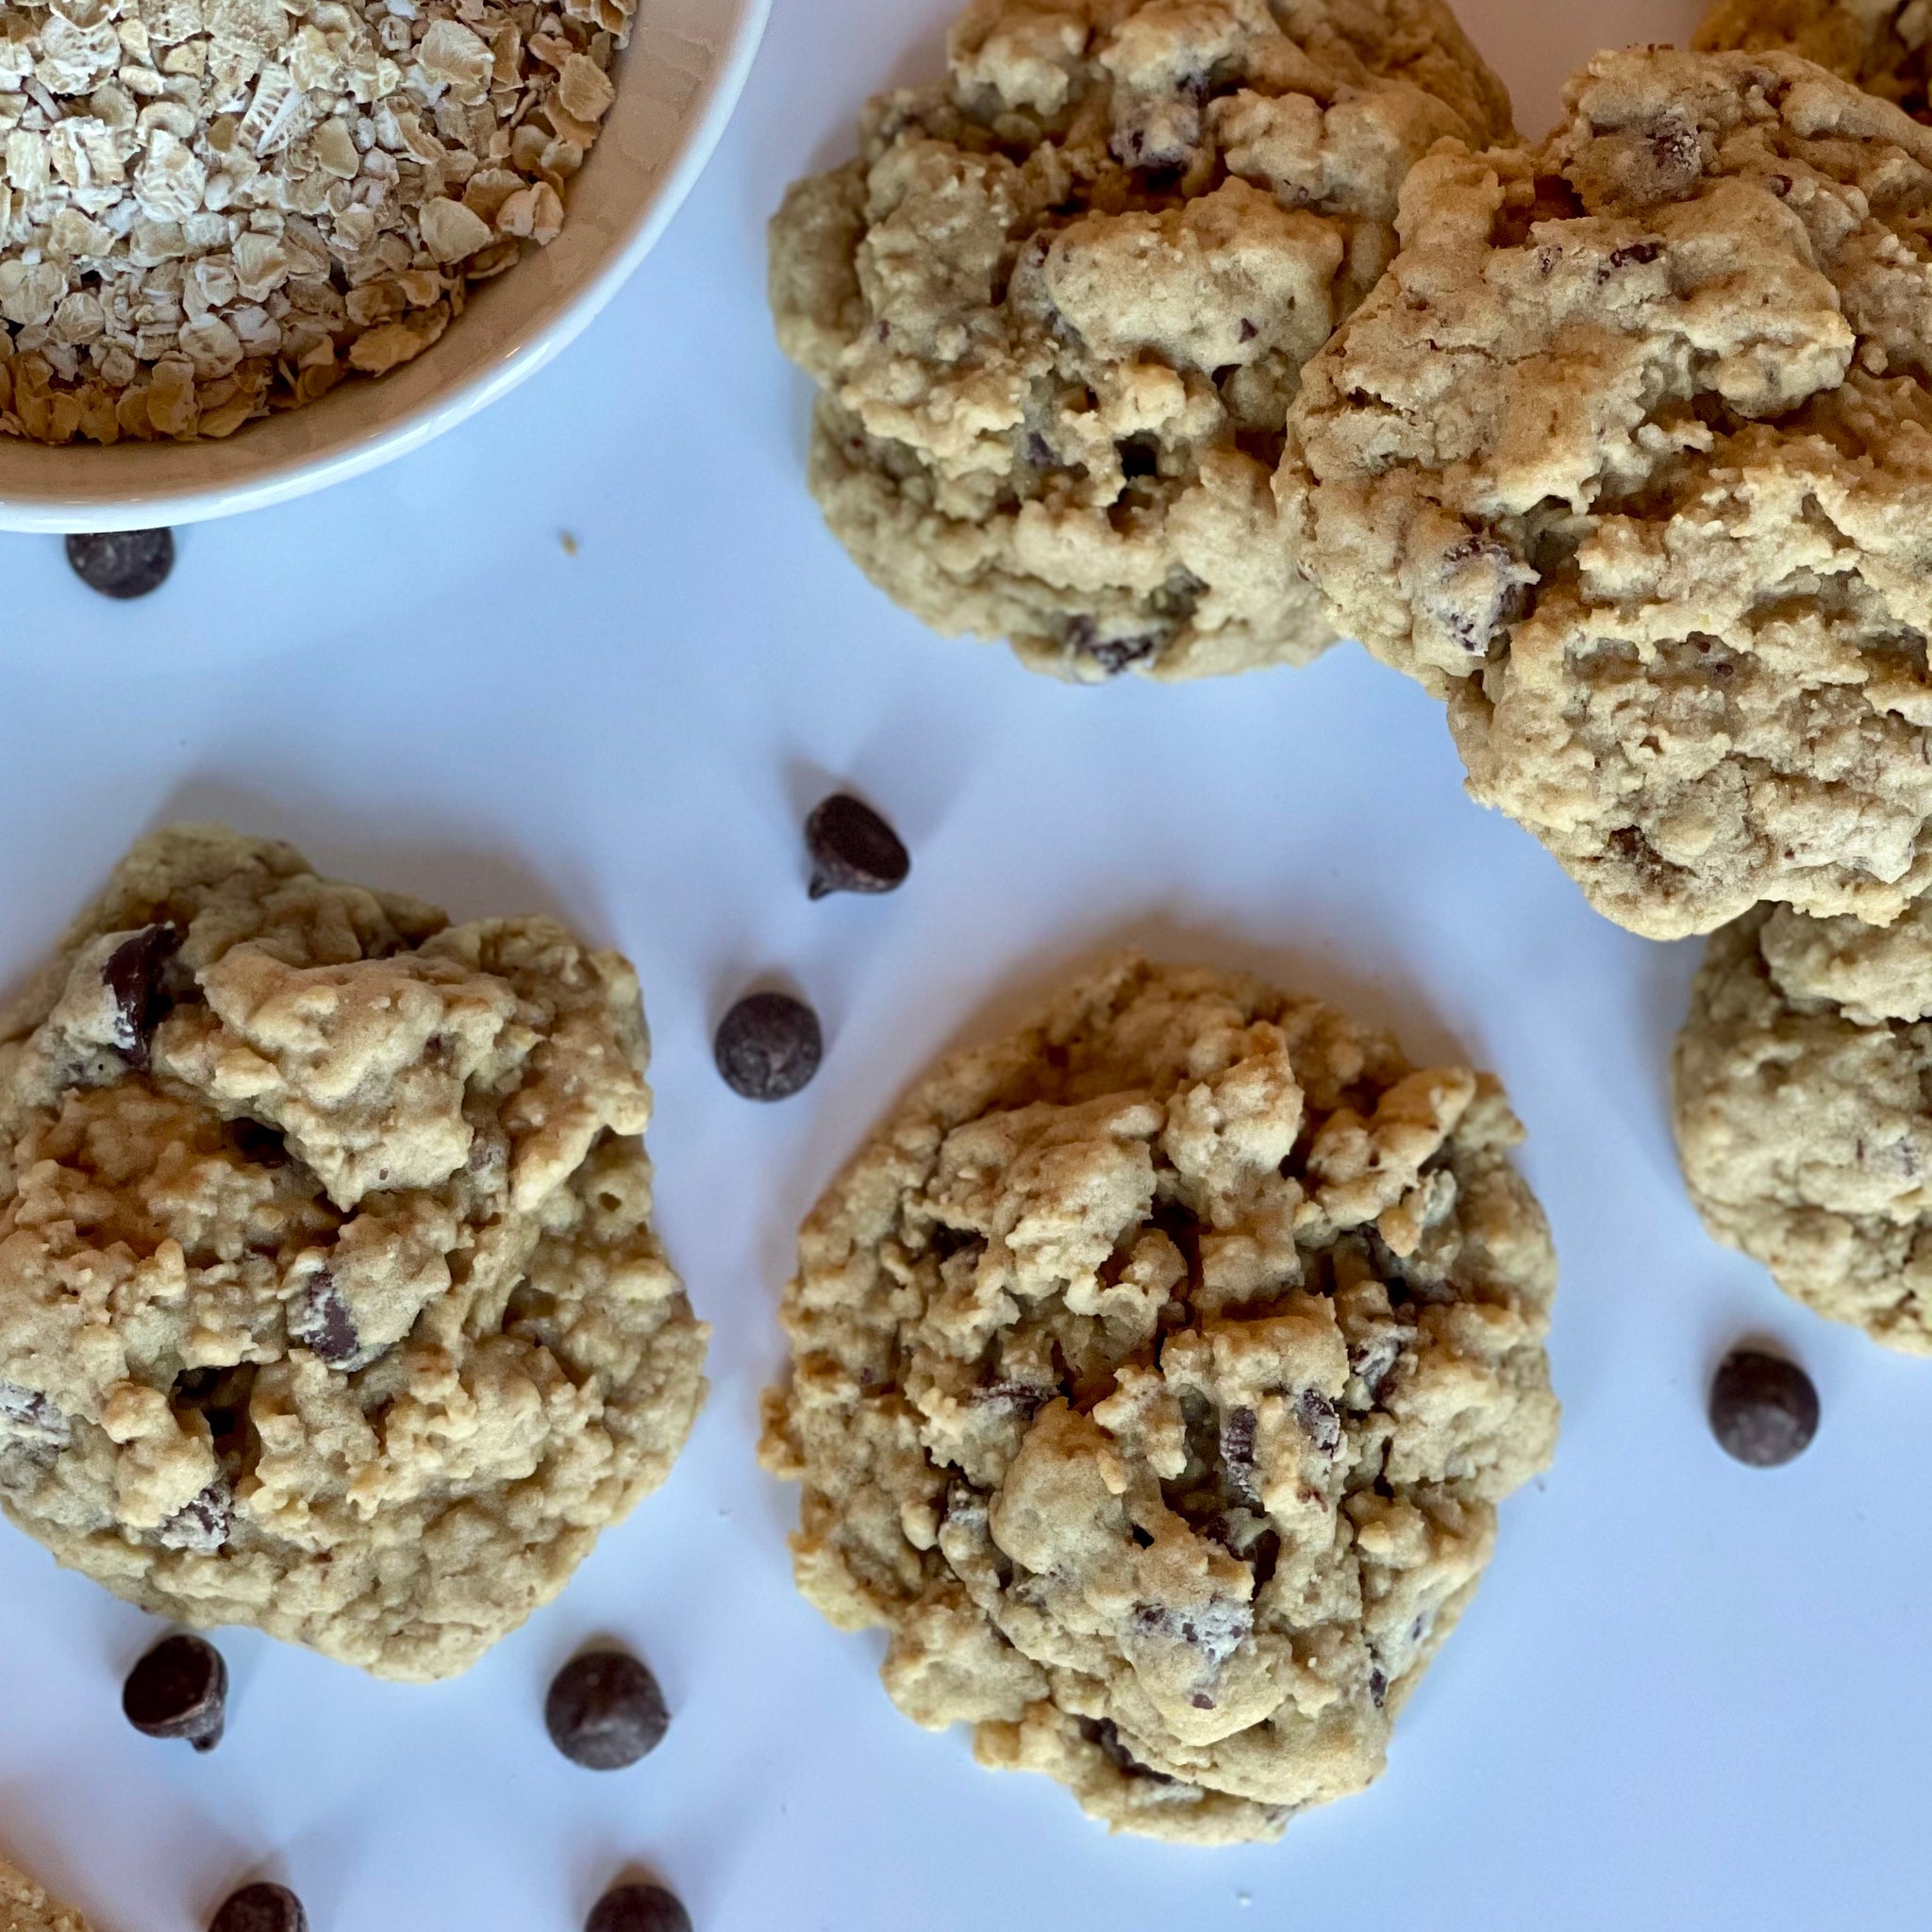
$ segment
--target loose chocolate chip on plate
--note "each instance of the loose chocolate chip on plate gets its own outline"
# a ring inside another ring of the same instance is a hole
[[[815,1074],[823,1055],[823,1038],[819,1020],[811,1008],[790,995],[771,991],[750,994],[731,1008],[718,1029],[713,1048],[721,1075],[733,1090],[745,1098],[763,1101],[782,1100],[801,1091]]]
[[[161,972],[180,944],[180,930],[173,924],[159,922],[132,934],[112,950],[101,967],[102,981],[114,1003],[113,1043],[139,1072],[146,1070],[151,1036],[161,1016]]]
[[[614,1770],[632,1765],[658,1746],[669,1726],[669,1713],[657,1680],[642,1661],[622,1651],[603,1650],[584,1653],[566,1664],[554,1680],[545,1702],[545,1723],[556,1747],[574,1762],[592,1770]]]
[[[89,586],[103,594],[125,601],[153,592],[167,579],[175,563],[175,548],[171,529],[160,528],[93,534],[69,535],[66,539],[67,558],[75,572]]]
[[[164,1640],[142,1656],[125,1680],[123,1696],[124,1712],[135,1728],[153,1738],[189,1740],[198,1752],[209,1752],[221,1741],[225,1725],[227,1674],[224,1658],[214,1647],[196,1635],[176,1635]]]
[[[209,1924],[209,1932],[308,1932],[308,1917],[298,1898],[288,1888],[270,1882],[255,1882],[231,1895],[220,1907]]]
[[[847,793],[827,797],[813,811],[807,822],[806,836],[813,865],[808,895],[815,900],[837,891],[880,893],[896,890],[909,874],[909,856],[893,829],[870,807]]]
[[[627,1883],[614,1888],[595,1904],[586,1922],[585,1932],[691,1932],[691,1921],[685,1907],[673,1894],[658,1885],[647,1883]]]
[[[1708,1406],[1709,1424],[1720,1445],[1736,1459],[1755,1467],[1774,1467],[1791,1461],[1807,1448],[1815,1435],[1820,1416],[1819,1398],[1810,1377],[1795,1362],[1757,1350],[1741,1348],[1732,1351],[1719,1366],[1710,1387]]]

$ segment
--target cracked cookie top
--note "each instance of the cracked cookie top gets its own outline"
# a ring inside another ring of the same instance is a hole
[[[1923,0],[1715,0],[1695,33],[1691,45],[1699,51],[1790,52],[1818,63],[1864,90],[1894,102],[1918,118],[1926,117],[1928,60],[1932,60],[1932,16]]]
[[[1891,927],[1878,930],[1849,918],[1816,920],[1782,908],[1757,909],[1710,938],[1674,1054],[1674,1115],[1681,1165],[1693,1200],[1712,1234],[1764,1263],[1783,1290],[1828,1317],[1858,1325],[1889,1347],[1932,1354],[1932,911],[1921,905]]]
[[[1403,194],[1403,249],[1374,294],[1305,375],[1276,487],[1291,537],[1347,625],[1380,656],[1444,695],[1474,793],[1535,831],[1608,917],[1654,938],[1708,931],[1762,900],[1885,923],[1932,881],[1932,130],[1792,55],[1690,55],[1650,49],[1600,57],[1568,87],[1569,121],[1535,154],[1445,147],[1414,171]]]
[[[1372,286],[1392,252],[1397,191],[1410,165],[1447,134],[1479,144],[1510,138],[1507,97],[1439,0],[976,0],[953,29],[944,85],[880,96],[866,114],[857,160],[794,186],[772,226],[771,295],[782,346],[819,384],[810,479],[834,531],[874,581],[937,628],[1007,638],[1032,667],[1090,681],[1128,670],[1173,678],[1307,660],[1332,641],[1313,596],[1280,546],[1268,483],[1300,368]]]
[[[150,1609],[193,1624],[249,1623],[385,1675],[420,1679],[456,1673],[558,1591],[595,1536],[664,1477],[702,1399],[704,1336],[651,1230],[645,1025],[632,968],[541,917],[451,924],[427,905],[317,877],[293,848],[209,826],[180,826],[138,843],[35,984],[0,1019],[0,1506],[63,1561]]]
[[[1292,1811],[1360,1789],[1379,1773],[1391,1719],[1467,1602],[1491,1549],[1496,1503],[1547,1462],[1557,1424],[1543,1345],[1556,1267],[1541,1212],[1507,1157],[1521,1132],[1493,1079],[1458,1068],[1412,1070],[1391,1041],[1323,1005],[1241,978],[1124,958],[1071,987],[1029,1027],[931,1073],[847,1167],[808,1218],[782,1314],[793,1353],[790,1379],[767,1395],[763,1460],[805,1488],[793,1556],[800,1588],[837,1624],[888,1628],[887,1690],[923,1725],[973,1723],[983,1761],[1048,1772],[1112,1827],[1208,1843],[1274,1836]]]

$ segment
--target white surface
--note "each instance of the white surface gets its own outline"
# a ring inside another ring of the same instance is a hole
[[[16,439],[0,440],[0,529],[42,532],[137,528],[218,517],[283,503],[368,472],[426,444],[527,379],[577,338],[653,247],[711,154],[741,89],[768,14],[771,0],[641,0],[617,75],[619,89],[593,149],[568,191],[569,220],[558,240],[475,291],[460,322],[422,356],[380,382],[347,379],[313,406],[269,416],[221,441],[44,447]]]
[[[1700,1231],[1678,1186],[1664,1117],[1664,1057],[1696,949],[1650,947],[1597,920],[1529,839],[1467,802],[1437,708],[1349,647],[1313,670],[1187,689],[1065,690],[1023,674],[1003,652],[929,638],[863,585],[823,533],[800,484],[803,390],[772,351],[760,300],[759,225],[794,171],[839,151],[861,92],[928,64],[944,0],[783,0],[735,127],[658,251],[569,357],[428,452],[305,505],[187,532],[174,582],[143,605],[111,608],[74,584],[53,541],[9,539],[0,658],[0,978],[26,967],[137,829],[178,811],[216,812],[297,839],[328,869],[439,897],[459,913],[548,906],[639,958],[654,1024],[662,1228],[715,1338],[712,1401],[672,1483],[603,1545],[563,1599],[455,1686],[396,1689],[247,1636],[224,1641],[238,1680],[229,1741],[205,1760],[126,1729],[118,1681],[154,1626],[0,1528],[0,1839],[121,1932],[192,1932],[233,1882],[260,1870],[295,1883],[319,1932],[572,1932],[611,1873],[631,1858],[667,1874],[704,1932],[1247,1932],[1258,1926],[1375,1932],[1885,1932],[1921,1924],[1932,1864],[1932,1679],[1920,1652],[1932,1574],[1932,1372],[1807,1316]],[[1555,1474],[1507,1507],[1496,1565],[1404,1722],[1383,1783],[1249,1852],[1191,1853],[1104,1837],[1046,1782],[977,1771],[962,1736],[928,1737],[895,1715],[874,1680],[875,1643],[833,1632],[791,1591],[783,1543],[794,1499],[754,1467],[755,1396],[778,1358],[772,1311],[798,1216],[870,1121],[932,1053],[1103,943],[1131,936],[1161,951],[1259,963],[1397,1023],[1414,1053],[1460,1048],[1502,1073],[1533,1134],[1526,1155],[1565,1262],[1553,1352],[1568,1420]],[[548,1673],[594,1633],[634,1641],[662,1675],[676,1712],[669,1741],[641,1767],[600,1779],[556,1757],[539,1722]],[[1700,1389],[1723,1346],[1748,1333],[1787,1341],[1817,1375],[1825,1415],[1815,1449],[1785,1473],[1744,1472],[1708,1441]],[[766,973],[802,985],[827,1019],[827,1065],[800,1100],[760,1111],[718,1083],[706,1042],[724,1002]],[[1538,125],[1554,110],[1553,75],[1601,35],[1669,37],[1690,11],[1665,0],[1590,9],[1485,0],[1472,22]],[[911,884],[891,899],[806,901],[797,823],[832,781],[853,782],[894,817],[916,856]]]

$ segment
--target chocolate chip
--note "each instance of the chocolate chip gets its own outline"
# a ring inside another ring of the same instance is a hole
[[[1163,1784],[1175,1782],[1172,1777],[1143,1763],[1131,1753],[1120,1738],[1116,1725],[1110,1719],[1080,1719],[1079,1727],[1087,1741],[1094,1745],[1113,1767],[1126,1776],[1145,1779]]]
[[[1257,325],[1251,320],[1244,317],[1240,321],[1238,334],[1239,340],[1243,342],[1256,339],[1259,332]]]
[[[971,1391],[969,1399],[973,1406],[1003,1408],[1011,1413],[1030,1420],[1053,1394],[1055,1391],[1010,1379],[1003,1379]]]
[[[1131,665],[1144,660],[1157,651],[1162,639],[1155,634],[1120,638],[1100,638],[1094,618],[1083,614],[1069,621],[1062,635],[1067,645],[1097,665],[1108,677],[1117,676]]]
[[[1137,1603],[1132,1613],[1137,1629],[1147,1638],[1181,1644],[1199,1655],[1206,1669],[1218,1672],[1252,1635],[1253,1616],[1251,1606],[1219,1595],[1209,1597],[1197,1607],[1184,1611],[1159,1603]]]
[[[180,945],[180,930],[173,924],[159,922],[132,934],[110,953],[101,968],[103,983],[115,1003],[112,1042],[137,1071],[144,1071],[148,1065],[150,1039],[161,1014],[160,978],[165,965]]]
[[[583,1653],[565,1666],[553,1681],[545,1704],[545,1722],[553,1741],[563,1755],[584,1768],[602,1771],[624,1769],[657,1748],[669,1725],[669,1714],[658,1682],[645,1665],[628,1653],[609,1649]]]
[[[1529,587],[1521,577],[1521,567],[1507,547],[1491,537],[1472,534],[1445,549],[1441,558],[1441,575],[1434,603],[1436,616],[1460,647],[1473,656],[1485,655],[1496,635],[1523,619],[1529,607]]]
[[[1118,94],[1114,103],[1114,127],[1109,144],[1111,154],[1124,166],[1158,177],[1180,172],[1203,140],[1203,112],[1209,87],[1209,75],[1203,72],[1184,78],[1171,88],[1144,95],[1126,93]]]
[[[1816,1389],[1805,1370],[1788,1359],[1746,1347],[1732,1351],[1719,1366],[1708,1392],[1709,1424],[1720,1445],[1736,1459],[1753,1467],[1774,1467],[1791,1461],[1807,1447],[1815,1435],[1821,1412]]]
[[[255,1882],[229,1896],[210,1921],[208,1932],[308,1932],[308,1916],[294,1893],[284,1887],[271,1882]]]
[[[630,1883],[617,1886],[597,1902],[586,1921],[585,1932],[691,1932],[691,1921],[685,1907],[671,1892],[653,1883]]]
[[[1301,1391],[1296,1399],[1297,1420],[1321,1453],[1333,1456],[1341,1444],[1342,1432],[1335,1404],[1322,1391],[1311,1387]]]
[[[1655,240],[1619,246],[1612,250],[1607,259],[1607,267],[1612,271],[1637,265],[1646,265],[1658,259],[1664,252],[1664,244]]]
[[[1348,1356],[1351,1371],[1361,1379],[1372,1400],[1379,1397],[1386,1383],[1401,1356],[1405,1340],[1414,1335],[1412,1327],[1371,1334],[1367,1339],[1348,1344]]]
[[[178,1635],[163,1640],[143,1656],[129,1674],[124,1686],[123,1708],[132,1726],[152,1738],[189,1740],[198,1752],[209,1752],[220,1742],[225,1727],[227,1674],[224,1658],[215,1648],[195,1635]]]
[[[123,600],[137,598],[154,591],[166,580],[175,564],[175,547],[171,529],[162,528],[67,536],[66,554],[73,571],[91,588],[107,596]]]
[[[836,891],[880,893],[894,891],[909,874],[909,858],[902,841],[879,814],[858,798],[842,793],[827,797],[811,813],[806,824],[806,839],[813,863],[808,893],[814,901]]]
[[[233,1527],[233,1498],[225,1478],[219,1476],[159,1527],[157,1536],[163,1548],[210,1555],[225,1545]]]
[[[1385,1673],[1377,1667],[1371,1670],[1369,1680],[1369,1690],[1374,1704],[1379,1709],[1383,1707],[1385,1701],[1388,1682]]]
[[[290,1305],[287,1322],[290,1341],[311,1351],[326,1366],[341,1368],[354,1362],[362,1350],[352,1309],[337,1285],[331,1272],[324,1268],[310,1276]]]
[[[1647,147],[1660,181],[1675,191],[1687,186],[1701,171],[1703,163],[1702,142],[1698,127],[1673,110],[1659,117],[1647,133]]]
[[[1229,1488],[1248,1502],[1259,1504],[1258,1476],[1256,1463],[1257,1416],[1254,1410],[1245,1407],[1238,1407],[1230,1411],[1222,1423],[1219,1447]]]
[[[42,1393],[0,1379],[0,1428],[26,1438],[37,1448],[65,1449],[71,1438],[71,1426],[62,1412]]]
[[[720,1025],[714,1042],[715,1058],[722,1076],[734,1091],[749,1100],[778,1101],[800,1091],[817,1073],[824,1050],[820,1023],[812,1008],[790,995],[768,991],[751,994],[732,1008]]]

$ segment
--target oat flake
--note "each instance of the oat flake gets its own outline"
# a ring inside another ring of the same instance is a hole
[[[317,399],[351,372],[380,375],[427,349],[461,310],[468,291],[561,231],[564,192],[615,97],[608,70],[628,38],[633,0],[62,0],[16,8],[0,3],[0,431],[45,442],[227,436],[250,419]]]

